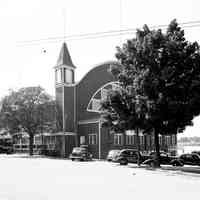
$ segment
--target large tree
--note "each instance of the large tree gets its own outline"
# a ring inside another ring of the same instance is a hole
[[[135,124],[148,132],[153,129],[156,154],[156,166],[160,166],[159,142],[158,138],[160,134],[176,134],[179,132],[183,132],[186,126],[191,125],[194,117],[200,115],[200,52],[198,42],[188,42],[184,36],[184,32],[174,19],[169,25],[165,33],[160,30],[150,30],[146,24],[142,30],[137,30],[136,37],[127,41],[121,48],[117,48],[116,56],[122,67],[112,67],[111,71],[116,77],[121,87],[121,92],[111,91],[106,101],[101,104],[104,111],[103,118],[106,124],[112,127],[120,127],[123,123],[125,129],[129,128],[131,123],[133,123],[139,119],[140,123]]]
[[[22,130],[28,133],[29,137],[29,152],[31,156],[33,153],[33,141],[35,133],[41,133],[45,131],[52,131],[56,130],[56,106],[55,102],[50,95],[45,92],[41,87],[25,87],[27,88],[22,88],[17,91],[11,91],[9,95],[4,97],[1,103],[2,104],[1,109],[0,115],[1,121],[1,125],[8,129],[11,133],[15,133]]]
[[[137,146],[138,156],[137,164],[140,165],[140,159],[139,154],[140,156],[139,133],[139,129],[140,129],[144,130],[146,126],[145,121],[144,108],[145,108],[143,104],[144,103],[141,98],[139,100],[138,96],[135,96],[132,88],[127,85],[127,82],[122,82],[120,80],[115,89],[114,89],[109,90],[106,100],[105,98],[101,103],[101,109],[102,111],[101,116],[102,124],[103,126],[111,129],[112,131],[117,132],[124,132],[127,130],[135,130],[136,134],[136,142]],[[112,66],[111,70],[112,74],[118,78],[118,80],[121,73],[121,68],[118,69],[118,67]]]

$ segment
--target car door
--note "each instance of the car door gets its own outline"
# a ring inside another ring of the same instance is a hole
[[[186,154],[185,156],[185,160],[184,163],[190,165],[193,163],[193,159],[191,155],[190,154]]]
[[[138,158],[137,152],[135,151],[129,151],[129,162],[134,163],[136,163]]]
[[[129,150],[125,150],[124,152],[123,150],[122,157],[125,159],[129,162],[130,162],[130,151]]]
[[[188,160],[187,162],[187,158],[185,154],[180,156],[180,160],[185,164],[187,164]]]

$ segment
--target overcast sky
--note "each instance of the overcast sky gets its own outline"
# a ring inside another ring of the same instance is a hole
[[[146,24],[150,26],[168,24],[172,19],[176,18],[180,23],[184,22],[200,20],[200,3],[196,0],[166,0],[168,1],[154,0],[149,1],[141,0],[137,1],[131,0],[121,0],[121,13],[120,10],[120,0],[24,0],[0,0],[0,7],[0,72],[1,76],[0,81],[0,97],[3,97],[7,92],[9,88],[15,89],[26,86],[42,85],[50,94],[54,95],[54,73],[53,68],[55,65],[63,41],[53,42],[41,42],[34,46],[29,42],[28,45],[24,45],[23,41],[30,41],[35,40],[52,37],[59,37],[64,36],[64,20],[65,22],[65,35],[81,34],[85,33],[100,32],[111,30],[115,30],[131,28],[139,28]],[[119,45],[128,38],[134,37],[134,34],[121,37],[118,36],[86,40],[75,40],[67,42],[68,47],[73,61],[76,66],[76,81],[80,80],[84,75],[88,71],[97,64],[106,61],[114,59],[115,47]],[[185,30],[187,39],[191,41],[200,41],[200,26],[193,28],[189,28]],[[192,129],[194,133],[200,132],[200,119]],[[186,130],[191,132],[191,128]]]

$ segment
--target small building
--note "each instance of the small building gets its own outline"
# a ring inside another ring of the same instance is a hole
[[[48,133],[36,134],[34,135],[33,146],[33,150],[34,154],[41,154],[45,155],[52,156],[66,157],[67,152],[69,154],[74,146],[75,146],[75,141],[74,143],[73,137],[70,137],[70,133],[57,132],[59,133]],[[28,153],[29,151],[29,135],[25,132],[19,132],[17,133],[12,135],[13,146],[14,152],[23,153]],[[68,139],[72,138],[72,140]],[[64,144],[68,143],[67,144],[67,145]],[[0,140],[1,142],[1,137]]]
[[[136,148],[136,137],[133,130],[128,131],[124,133],[115,133],[108,131],[110,130],[101,126],[100,113],[99,109],[101,99],[105,98],[107,93],[110,88],[118,87],[117,83],[114,78],[109,72],[110,65],[120,65],[115,61],[111,61],[96,65],[93,69],[88,72],[79,82],[75,82],[75,72],[76,68],[72,61],[67,45],[63,43],[57,62],[56,66],[54,67],[55,71],[55,86],[56,100],[58,105],[62,127],[62,132],[66,138],[64,144],[65,148],[61,145],[63,149],[68,151],[63,151],[62,155],[68,157],[72,147],[73,147],[72,142],[75,146],[84,145],[88,145],[89,150],[95,158],[104,159],[110,149]],[[160,136],[159,139],[161,150],[170,151],[175,151],[177,142],[176,135],[171,136]],[[140,147],[141,151],[152,151],[154,147],[154,141],[153,136],[140,134]],[[70,149],[66,147],[70,145]]]

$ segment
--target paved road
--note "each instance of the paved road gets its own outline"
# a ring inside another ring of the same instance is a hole
[[[107,199],[112,200],[133,199],[144,200],[148,199],[161,200],[175,199],[187,200],[191,198],[195,199],[199,199],[200,194],[199,190],[200,186],[200,174],[185,173],[181,171],[167,170],[160,169],[156,170],[141,168],[140,169],[135,165],[121,166],[115,163],[110,163],[102,161],[84,162],[73,162],[69,160],[53,159],[36,157],[34,158],[30,158],[26,156],[12,155],[8,156],[4,155],[0,155],[0,200],[73,200],[103,200]],[[155,194],[155,188],[158,188],[158,192]]]

